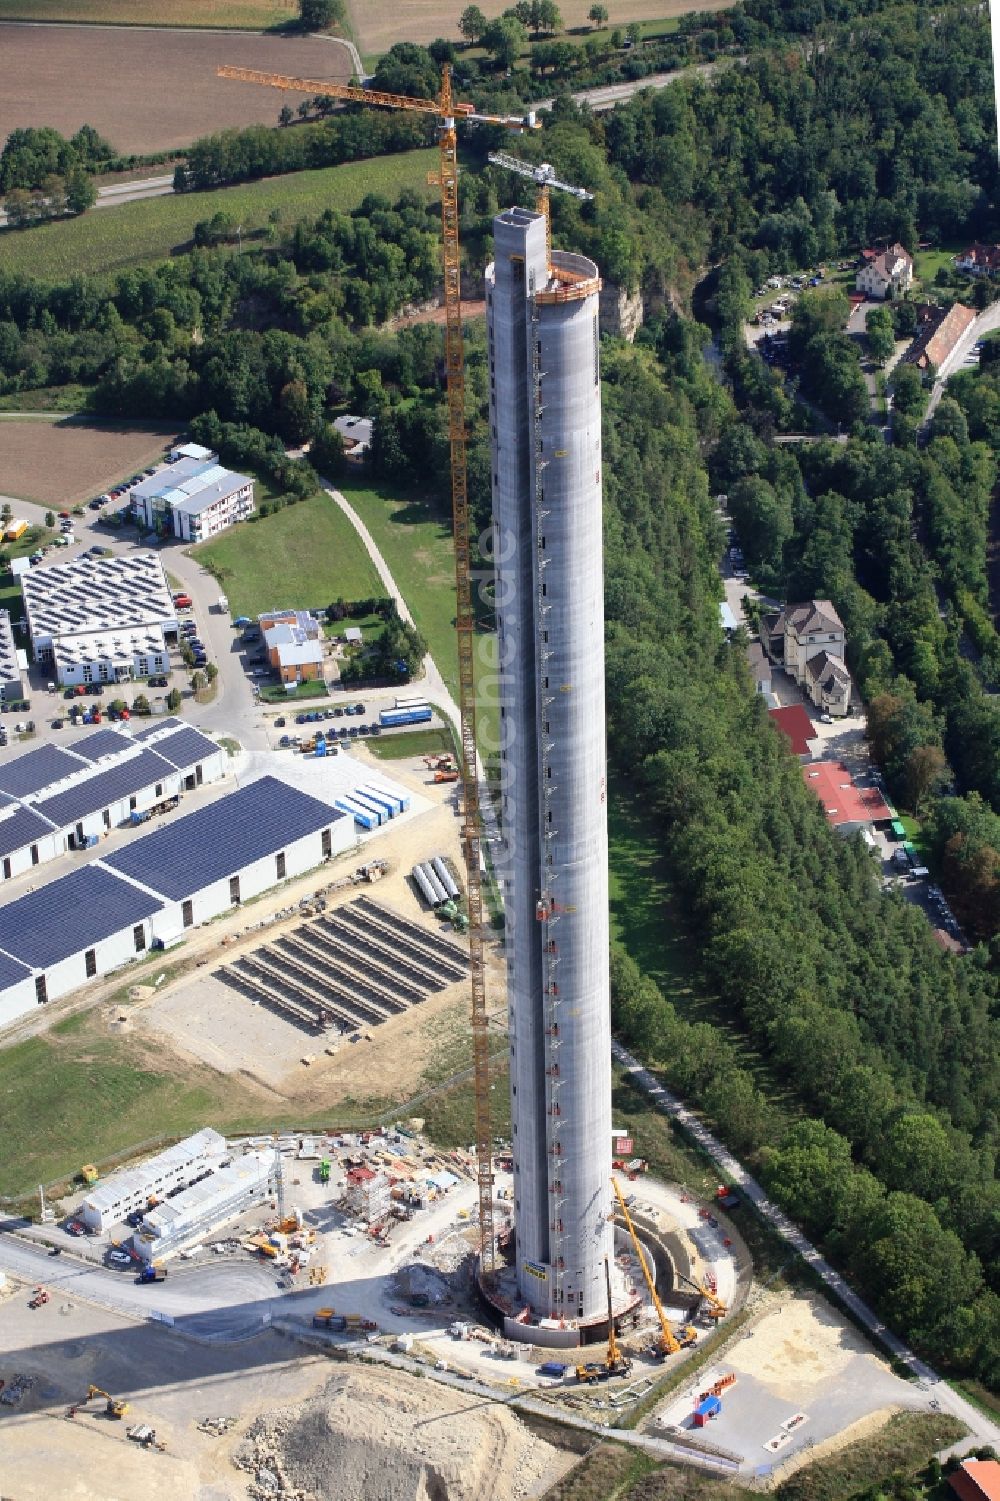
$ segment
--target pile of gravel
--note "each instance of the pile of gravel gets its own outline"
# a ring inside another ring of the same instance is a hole
[[[249,1476],[248,1494],[255,1501],[511,1501],[539,1492],[555,1455],[548,1445],[533,1438],[517,1417],[506,1409],[491,1408],[430,1381],[372,1367],[336,1375],[318,1395],[298,1405],[277,1409],[257,1419],[233,1455],[233,1462]]]

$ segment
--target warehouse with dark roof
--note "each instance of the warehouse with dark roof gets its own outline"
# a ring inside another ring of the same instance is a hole
[[[161,827],[110,856],[105,863],[114,872],[136,882],[164,900],[164,913],[157,923],[158,935],[166,940],[257,895],[285,879],[291,879],[352,847],[355,839],[353,821],[323,801],[267,775],[220,800]]]
[[[187,929],[207,921],[282,882],[301,875],[354,846],[354,821],[318,798],[267,775],[209,805],[134,839],[116,853],[41,887],[0,908],[0,1025],[136,959],[157,943],[170,943]],[[137,748],[140,755],[170,766],[157,752],[168,740]],[[111,762],[108,773],[118,777],[131,763]],[[8,809],[0,802],[0,832]]]
[[[138,735],[103,726],[66,747],[41,746],[0,766],[0,877],[7,881],[70,850],[87,847],[113,829],[127,824],[135,812],[140,814],[187,790],[219,781],[226,775],[227,753],[201,732],[172,717]]]
[[[154,936],[150,919],[163,908],[162,900],[96,864],[75,871],[0,908],[0,987],[0,1022],[9,1022],[32,1007],[68,993],[92,978],[111,972],[147,950]],[[5,984],[5,968],[12,983]]]

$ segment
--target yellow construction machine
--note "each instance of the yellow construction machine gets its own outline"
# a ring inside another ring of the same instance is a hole
[[[680,1338],[671,1328],[657,1292],[654,1280],[640,1243],[619,1184],[613,1177],[612,1183],[618,1203],[640,1264],[655,1312],[659,1321],[661,1332],[655,1352],[665,1357],[695,1343],[697,1336],[696,1331],[688,1325]]]
[[[702,1296],[707,1305],[705,1312],[710,1319],[717,1320],[725,1316],[728,1310],[726,1304],[720,1299],[716,1293],[697,1281],[678,1273],[679,1277]]]
[[[106,1391],[94,1385],[89,1385],[86,1397],[69,1408],[67,1412],[67,1417],[75,1417],[76,1413],[96,1396],[106,1398],[105,1412],[107,1417],[118,1420],[122,1419],[129,1410],[129,1405],[126,1401],[114,1397]]]
[[[578,1381],[593,1384],[615,1377],[630,1375],[632,1368],[632,1360],[620,1351],[617,1342],[613,1313],[609,1262],[605,1257],[605,1274],[607,1294],[608,1334],[607,1354],[604,1362],[590,1362],[578,1364],[574,1370]]]

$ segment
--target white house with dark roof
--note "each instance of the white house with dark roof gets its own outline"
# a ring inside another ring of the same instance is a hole
[[[887,250],[866,260],[858,272],[856,280],[856,289],[870,297],[886,300],[895,300],[901,297],[909,290],[913,280],[913,260],[901,244],[897,242]]]
[[[821,599],[785,606],[782,610],[765,613],[761,619],[761,642],[771,661],[782,666],[821,711],[840,717],[849,712],[853,686],[851,676],[846,666],[846,630],[831,600]]]

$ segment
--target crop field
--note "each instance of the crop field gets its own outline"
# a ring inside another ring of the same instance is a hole
[[[461,3],[444,6],[440,0],[348,0],[348,11],[353,35],[362,54],[366,57],[384,52],[397,41],[426,43],[440,36],[459,42],[458,19],[464,7]],[[610,26],[623,26],[632,21],[642,22],[672,19],[694,10],[716,10],[724,8],[730,0],[700,0],[696,6],[685,0],[609,0]],[[590,30],[587,14],[593,0],[560,0],[559,8],[566,28]],[[480,0],[480,9],[490,19],[509,7],[509,0]]]
[[[207,192],[165,196],[89,212],[79,218],[18,231],[0,231],[0,267],[54,281],[78,273],[97,274],[163,258],[189,248],[195,223],[223,211],[241,223],[244,254],[252,244],[254,233],[265,229],[274,210],[285,225],[322,212],[326,207],[350,212],[371,192],[381,192],[394,200],[405,186],[427,194],[426,174],[438,159],[434,149],[394,155]]]
[[[75,22],[93,25],[147,25],[161,27],[237,28],[261,29],[286,23],[299,12],[295,0],[0,0],[0,21]]]
[[[168,441],[176,432],[176,427],[135,426],[121,423],[92,424],[63,419],[0,417],[0,494],[57,508],[93,497],[121,479],[161,458]]]
[[[340,509],[323,493],[283,509],[260,520],[234,528],[220,538],[193,549],[193,556],[216,576],[223,585],[234,615],[254,616],[278,607],[312,608],[326,605],[340,597],[347,600],[368,598],[383,593],[378,576],[354,530]]]
[[[69,136],[85,123],[94,127],[122,154],[178,150],[198,137],[224,128],[259,123],[276,124],[285,96],[276,89],[217,79],[216,68],[222,63],[345,82],[352,72],[349,52],[342,44],[319,37],[185,32],[180,31],[10,24],[0,31],[5,85],[0,93],[0,140],[16,127],[50,125]],[[291,96],[293,108],[302,96]]]

